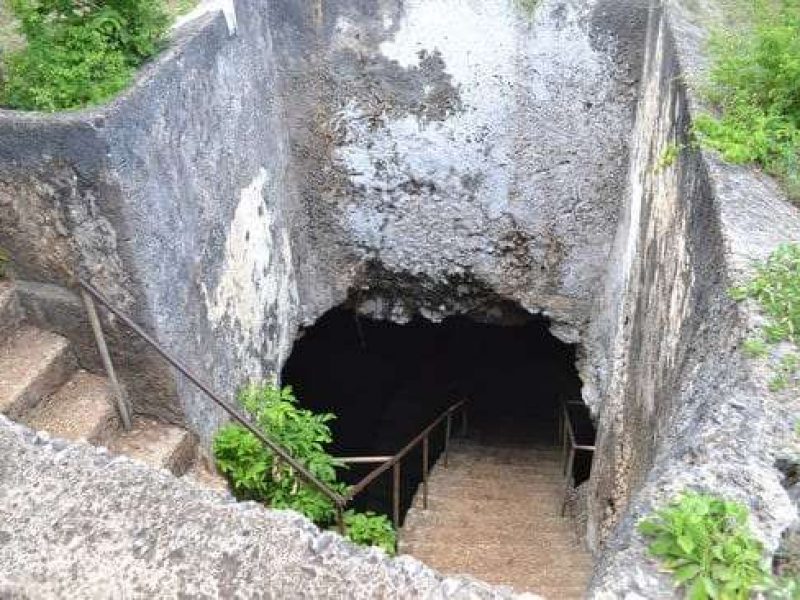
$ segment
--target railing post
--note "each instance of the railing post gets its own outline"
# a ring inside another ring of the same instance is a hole
[[[393,466],[393,523],[396,530],[398,530],[400,526],[400,482],[401,470],[400,461],[398,460]]]
[[[566,507],[571,487],[572,475],[572,469],[574,461],[575,453],[575,449],[570,447],[569,456],[567,462],[566,477],[564,499],[562,505],[561,512],[561,516],[564,517],[566,513]]]
[[[342,505],[337,505],[336,510],[336,518],[337,528],[340,535],[345,536],[346,534],[346,530],[344,522],[343,509]]]
[[[130,409],[128,405],[127,399],[117,379],[115,371],[108,349],[100,320],[93,300],[89,294],[83,289],[81,289],[81,296],[85,306],[103,364],[112,388],[112,392],[115,398],[123,428],[127,431],[131,429],[131,422]]]
[[[461,407],[461,413],[462,417],[461,422],[461,437],[463,438],[467,436],[468,426],[468,417],[466,407],[465,405]]]
[[[422,470],[423,478],[423,509],[427,510],[428,506],[428,481],[429,459],[429,438],[427,434],[423,439],[422,453],[423,457],[423,472]]]
[[[445,439],[444,452],[444,466],[446,469],[449,465],[449,447],[451,434],[452,420],[452,414],[451,412],[447,414],[446,423]]]

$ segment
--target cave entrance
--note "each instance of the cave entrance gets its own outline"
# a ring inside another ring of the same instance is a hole
[[[293,387],[301,404],[316,412],[333,412],[338,418],[330,424],[335,438],[331,452],[338,456],[393,455],[457,400],[468,398],[468,439],[478,444],[553,449],[560,449],[559,418],[562,404],[567,404],[580,428],[581,443],[593,442],[593,430],[580,393],[581,384],[575,367],[576,347],[559,341],[549,331],[549,321],[516,308],[511,319],[506,308],[501,324],[482,317],[455,316],[436,323],[417,317],[405,324],[371,320],[347,308],[337,308],[326,313],[315,325],[307,329],[296,343],[282,373],[282,383]],[[355,503],[360,508],[391,514],[391,471]],[[405,515],[421,479],[421,455],[412,455],[404,462],[402,511]],[[590,458],[578,455],[572,470],[578,484],[589,476]],[[343,478],[353,484],[375,465],[349,467]],[[444,435],[431,437],[432,462],[442,450]]]

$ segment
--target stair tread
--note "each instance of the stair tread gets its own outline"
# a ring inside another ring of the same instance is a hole
[[[565,527],[570,531],[574,531],[574,527],[569,519],[560,516],[560,510],[554,510],[548,514],[540,511],[532,521],[530,514],[520,515],[506,513],[496,514],[460,512],[424,510],[418,507],[414,507],[407,512],[404,528],[429,527],[445,528],[454,527],[467,527],[475,529],[481,529],[492,530],[504,525],[518,529],[525,530],[532,528],[545,531]]]
[[[190,432],[183,428],[147,417],[136,417],[133,422],[131,430],[127,432],[119,431],[112,439],[109,444],[109,448],[113,453],[125,455],[139,460],[155,467],[168,469],[177,475],[181,475],[189,468],[194,456],[195,441]]]
[[[229,490],[227,480],[221,475],[214,472],[200,460],[195,460],[184,475],[185,479],[194,483],[204,488],[220,491],[225,491]]]
[[[23,422],[35,429],[44,430],[54,436],[76,441],[81,440],[95,442],[115,426],[116,412],[113,404],[113,397],[107,379],[84,371],[79,371],[52,395],[23,417]]]
[[[525,444],[482,444],[478,442],[462,441],[451,446],[448,468],[441,458],[431,471],[428,489],[428,510],[422,510],[422,486],[418,488],[400,534],[399,549],[446,573],[471,575],[490,582],[559,599],[584,598],[592,569],[592,557],[580,543],[574,521],[560,516],[564,493],[560,448],[544,445],[537,447]]]
[[[12,333],[0,349],[0,412],[4,412],[13,417],[19,416],[34,405],[44,396],[54,391],[63,381],[68,371],[72,369],[72,361],[68,351],[70,342],[62,336],[33,327],[25,326]]]

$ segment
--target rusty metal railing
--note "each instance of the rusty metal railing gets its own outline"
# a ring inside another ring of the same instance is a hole
[[[464,410],[465,400],[453,404],[411,441],[393,456],[373,456],[336,459],[345,464],[381,464],[350,488],[343,496],[318,479],[301,463],[295,459],[275,441],[259,429],[241,409],[222,398],[197,376],[180,360],[162,346],[127,315],[116,308],[104,295],[85,280],[79,279],[80,289],[102,360],[109,378],[123,425],[126,430],[130,428],[132,411],[123,389],[119,384],[96,307],[96,302],[100,304],[129,328],[167,362],[200,390],[239,424],[245,428],[282,460],[292,467],[301,479],[327,497],[335,506],[337,527],[341,534],[345,534],[344,511],[351,501],[388,469],[393,468],[393,520],[395,527],[399,527],[401,461],[421,442],[423,449],[423,506],[427,508],[429,457],[429,438],[434,429],[445,422],[444,460],[447,465],[453,415],[458,410],[462,410],[462,431],[467,429],[467,416]]]
[[[336,508],[337,524],[340,532],[344,533],[343,513],[349,500],[329,487],[317,478],[277,443],[259,429],[241,409],[222,398],[197,376],[193,374],[185,364],[165,349],[129,317],[114,307],[104,295],[86,281],[80,279],[81,294],[87,310],[101,355],[115,394],[121,418],[126,427],[130,426],[130,407],[119,385],[107,347],[101,324],[96,311],[95,301],[100,303],[150,346],[166,361],[214,402],[228,413],[236,422],[244,427],[282,460],[292,467],[303,481],[315,488],[333,502]]]
[[[445,436],[443,452],[444,466],[448,465],[450,440],[452,433],[452,422],[454,414],[460,410],[462,419],[461,423],[462,433],[466,433],[467,425],[466,400],[462,400],[453,404],[399,451],[392,456],[373,456],[336,458],[342,464],[380,464],[358,482],[349,488],[346,498],[348,502],[361,493],[380,476],[392,468],[392,515],[393,523],[396,529],[400,527],[400,509],[402,489],[401,482],[401,471],[403,459],[420,444],[422,444],[422,468],[423,508],[427,510],[428,500],[428,479],[430,468],[430,434],[444,422],[445,426]]]
[[[563,474],[565,478],[565,487],[564,498],[561,509],[561,517],[565,516],[570,493],[574,487],[573,476],[573,469],[575,457],[577,452],[594,452],[596,446],[577,444],[575,434],[568,408],[570,402],[565,402],[561,404],[560,431],[562,439],[562,451],[563,457],[562,464]]]

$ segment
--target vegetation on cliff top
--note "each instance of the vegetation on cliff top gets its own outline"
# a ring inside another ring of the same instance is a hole
[[[712,38],[710,47],[713,58],[708,97],[719,109],[718,116],[704,115],[696,120],[696,133],[703,143],[718,150],[731,163],[758,163],[768,172],[782,179],[791,197],[800,200],[800,0],[753,0],[748,3],[752,26],[718,32]]]
[[[0,0],[7,3],[3,13],[11,12],[23,41],[5,49],[2,55],[0,95],[0,105],[14,109],[50,111],[73,109],[99,104],[113,97],[130,84],[138,67],[156,54],[163,45],[166,33],[176,13],[187,8],[187,0],[169,3],[162,0]]]
[[[777,248],[763,264],[756,265],[756,273],[750,281],[731,290],[731,295],[735,300],[753,299],[758,303],[767,320],[756,337],[746,340],[743,344],[744,352],[754,358],[766,358],[770,353],[770,347],[785,342],[789,343],[791,348],[797,349],[800,344],[800,244],[783,244]],[[770,388],[774,391],[797,387],[800,382],[798,378],[798,369],[800,365],[800,358],[795,351],[788,351],[776,356],[777,362],[774,366],[774,376],[770,382]]]
[[[773,576],[763,545],[751,532],[748,525],[749,512],[743,504],[696,492],[686,492],[652,515],[639,522],[639,532],[652,540],[647,551],[659,560],[665,569],[672,572],[676,586],[684,586],[686,597],[692,600],[748,600],[755,592],[764,592],[768,598],[791,600],[798,597],[800,586],[793,577],[780,578]]]

